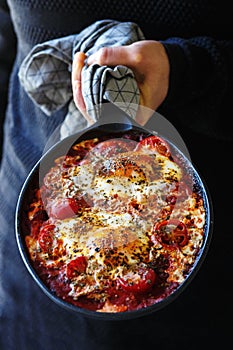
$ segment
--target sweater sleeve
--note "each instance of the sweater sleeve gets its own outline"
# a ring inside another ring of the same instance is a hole
[[[173,112],[177,110],[181,111],[189,109],[191,115],[193,112],[193,120],[188,119],[190,124],[196,125],[199,129],[205,124],[206,129],[210,128],[215,128],[215,132],[219,132],[219,128],[223,128],[222,133],[229,133],[229,126],[227,127],[229,117],[229,113],[233,111],[232,107],[233,91],[233,40],[216,40],[210,37],[199,36],[189,39],[184,39],[175,37],[162,41],[168,55],[170,63],[170,82],[168,94],[161,108],[162,111],[166,111]],[[200,116],[206,115],[206,120],[199,120]]]
[[[163,42],[169,58],[171,67],[170,82],[170,87],[166,102],[172,103],[175,107],[202,97],[206,97],[209,95],[213,97],[216,96],[219,103],[226,95],[230,87],[232,87],[233,71],[233,41],[220,41],[207,37],[197,37],[189,40],[178,38],[171,38]]]
[[[0,119],[1,125],[3,120],[6,106],[9,77],[14,59],[15,55],[15,42],[16,44],[15,36],[11,20],[6,1],[0,0]]]

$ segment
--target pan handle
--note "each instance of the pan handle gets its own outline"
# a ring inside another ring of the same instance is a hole
[[[117,106],[109,102],[105,103],[103,103],[101,116],[100,118],[95,125],[95,126],[99,125],[108,124],[118,123],[131,125],[134,126],[141,127],[142,129],[142,126],[140,125],[135,121],[121,109]]]

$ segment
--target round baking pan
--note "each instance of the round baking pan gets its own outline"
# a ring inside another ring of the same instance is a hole
[[[43,180],[44,176],[54,164],[54,160],[68,153],[73,144],[80,141],[97,137],[104,137],[108,138],[108,136],[119,138],[126,133],[130,132],[141,133],[147,136],[151,135],[151,132],[139,126],[120,110],[113,107],[105,109],[101,122],[98,122],[84,131],[77,133],[58,142],[50,149],[45,153],[33,168],[25,181],[20,193],[17,205],[15,223],[17,244],[22,258],[30,274],[38,285],[50,299],[62,307],[72,312],[86,316],[106,320],[121,320],[137,318],[154,312],[166,306],[178,297],[190,283],[198,271],[206,256],[211,239],[213,223],[213,213],[210,196],[206,185],[197,170],[188,158],[170,141],[166,139],[172,150],[191,174],[195,190],[198,191],[203,199],[206,214],[205,221],[203,243],[201,248],[197,256],[193,267],[183,283],[179,285],[175,291],[167,297],[159,301],[151,306],[133,311],[119,312],[115,313],[107,312],[97,312],[75,306],[57,297],[44,283],[38,275],[32,264],[25,242],[25,236],[30,234],[30,227],[27,216],[29,205],[33,197],[34,190],[39,188]],[[108,123],[108,116],[111,112],[111,119],[116,121],[112,123]]]

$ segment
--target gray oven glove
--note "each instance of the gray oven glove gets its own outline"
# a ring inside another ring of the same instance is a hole
[[[60,129],[60,135],[61,139],[89,126],[86,120],[74,104],[72,91],[71,78],[72,65],[74,54],[79,51],[84,52],[87,56],[97,51],[102,47],[111,46],[120,46],[132,44],[134,42],[145,39],[140,29],[135,23],[127,22],[120,22],[109,20],[103,20],[94,23],[82,31],[78,34],[55,39],[36,45],[26,57],[22,63],[19,72],[19,77],[20,81],[28,95],[34,102],[46,115],[51,116],[57,111],[64,107],[67,112],[63,123]],[[98,120],[101,114],[101,104],[106,101],[115,104],[134,119],[139,102],[140,93],[132,70],[125,66],[119,65],[114,67],[100,66],[95,64],[89,66],[85,65],[82,71],[82,92],[88,113],[94,121]]]

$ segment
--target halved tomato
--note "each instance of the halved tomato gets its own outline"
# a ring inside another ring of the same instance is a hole
[[[173,219],[169,220],[165,220],[161,222],[156,223],[155,227],[154,228],[155,233],[157,233],[162,242],[169,245],[177,245],[181,247],[185,246],[188,242],[188,231],[186,225],[182,222],[176,219]]]
[[[149,147],[147,148],[153,149],[153,148],[162,155],[168,157],[172,156],[171,155],[170,148],[168,144],[165,140],[160,137],[153,135],[152,135],[140,141],[136,149],[139,150],[140,150],[141,147]]]
[[[74,198],[61,198],[55,201],[51,204],[51,206],[48,211],[49,211],[49,216],[53,218],[61,220],[75,216],[76,214],[85,208],[89,207],[88,203],[85,200],[82,196],[77,197],[77,196]]]
[[[55,226],[51,224],[48,224],[41,228],[38,238],[39,245],[43,252],[50,252],[52,248],[53,242],[53,235]]]
[[[68,278],[73,278],[85,272],[87,267],[87,260],[85,256],[80,256],[72,260],[68,263],[66,273]]]
[[[154,270],[151,268],[137,266],[128,271],[127,272],[122,278],[119,278],[119,284],[122,288],[124,290],[128,292],[137,293],[144,293],[150,290],[154,284],[156,279],[156,275]]]

